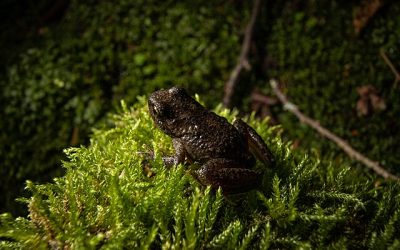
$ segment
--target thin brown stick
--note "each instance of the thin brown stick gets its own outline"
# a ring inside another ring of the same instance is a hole
[[[380,54],[382,58],[383,58],[385,62],[389,67],[395,76],[394,86],[398,85],[397,84],[400,80],[400,75],[399,73],[388,57],[383,49],[380,49]]]
[[[278,83],[275,79],[270,80],[270,84],[274,92],[278,98],[282,103],[285,109],[292,113],[302,122],[310,126],[314,129],[318,131],[320,135],[321,135],[336,143],[342,150],[352,158],[362,163],[366,166],[371,169],[377,174],[381,176],[386,179],[400,180],[400,178],[390,173],[378,164],[380,163],[371,160],[353,148],[343,139],[334,134],[327,129],[320,125],[319,122],[312,119],[308,117],[301,113],[297,106],[289,101],[285,95],[281,92],[278,86]]]
[[[256,92],[253,92],[251,95],[251,100],[254,101],[259,102],[268,106],[270,106],[275,104],[279,101],[274,97],[267,96]]]
[[[252,33],[255,22],[259,11],[261,0],[255,0],[252,11],[251,18],[249,22],[246,27],[245,34],[242,46],[240,55],[237,64],[231,73],[229,78],[225,85],[225,93],[223,103],[225,107],[230,107],[232,102],[232,98],[234,95],[235,86],[237,82],[239,75],[243,68],[250,70],[251,67],[248,61],[247,56],[250,48],[250,44],[252,37]]]

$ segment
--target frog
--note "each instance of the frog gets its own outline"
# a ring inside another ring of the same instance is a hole
[[[250,126],[238,117],[230,124],[227,119],[216,114],[203,106],[188,94],[184,88],[175,86],[170,88],[158,90],[150,94],[148,101],[149,114],[157,127],[168,136],[172,138],[172,143],[176,153],[172,156],[163,157],[164,164],[168,166],[183,164],[197,164],[199,167],[191,173],[198,182],[205,186],[210,186],[214,189],[221,188],[224,194],[235,194],[247,192],[260,186],[264,172],[253,169],[256,163],[256,159],[260,160],[265,165],[269,167],[274,166],[275,162],[273,155],[261,136]]]

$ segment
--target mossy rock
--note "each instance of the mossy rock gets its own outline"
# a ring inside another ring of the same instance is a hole
[[[268,126],[266,120],[260,121],[251,116],[245,119],[265,140],[276,158],[276,166],[272,168],[258,163],[256,167],[264,172],[262,185],[255,190],[240,195],[224,197],[220,191],[201,186],[190,174],[190,168],[182,165],[166,168],[161,157],[172,153],[172,143],[170,138],[154,127],[146,106],[146,99],[142,97],[137,104],[128,109],[123,102],[121,114],[109,117],[113,125],[94,131],[88,147],[70,148],[65,150],[68,160],[62,162],[67,174],[50,183],[39,185],[28,182],[27,188],[32,192],[32,197],[25,200],[29,208],[29,218],[13,218],[8,213],[0,216],[0,248],[43,248],[104,249],[116,248],[213,249],[320,248],[399,248],[399,225],[400,185],[396,183],[382,183],[376,188],[374,179],[361,176],[347,166],[321,163],[316,157],[293,155],[289,144],[282,142],[279,136],[279,128]],[[217,107],[215,112],[231,120],[238,114]],[[147,155],[150,151],[154,152],[155,160],[149,160]]]

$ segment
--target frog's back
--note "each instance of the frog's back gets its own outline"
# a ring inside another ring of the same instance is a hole
[[[243,139],[235,127],[224,118],[217,115],[211,112],[207,112],[205,115],[192,117],[188,122],[187,130],[181,138],[183,143],[185,146],[188,153],[196,160],[200,162],[205,162],[211,159],[221,158],[234,160],[237,161],[245,161],[248,157],[248,151]]]

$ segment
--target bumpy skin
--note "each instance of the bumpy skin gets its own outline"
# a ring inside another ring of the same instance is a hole
[[[176,153],[174,157],[164,158],[165,163],[171,165],[186,162],[190,163],[197,162],[202,165],[194,174],[198,181],[204,185],[210,185],[214,188],[221,187],[224,193],[236,193],[245,192],[259,185],[262,177],[260,172],[251,169],[255,164],[254,154],[267,165],[273,165],[273,157],[263,140],[253,129],[241,120],[236,120],[232,126],[226,119],[206,109],[186,93],[182,88],[173,87],[166,90],[160,90],[151,94],[148,101],[149,111],[154,121],[159,128],[173,139],[173,143]]]

